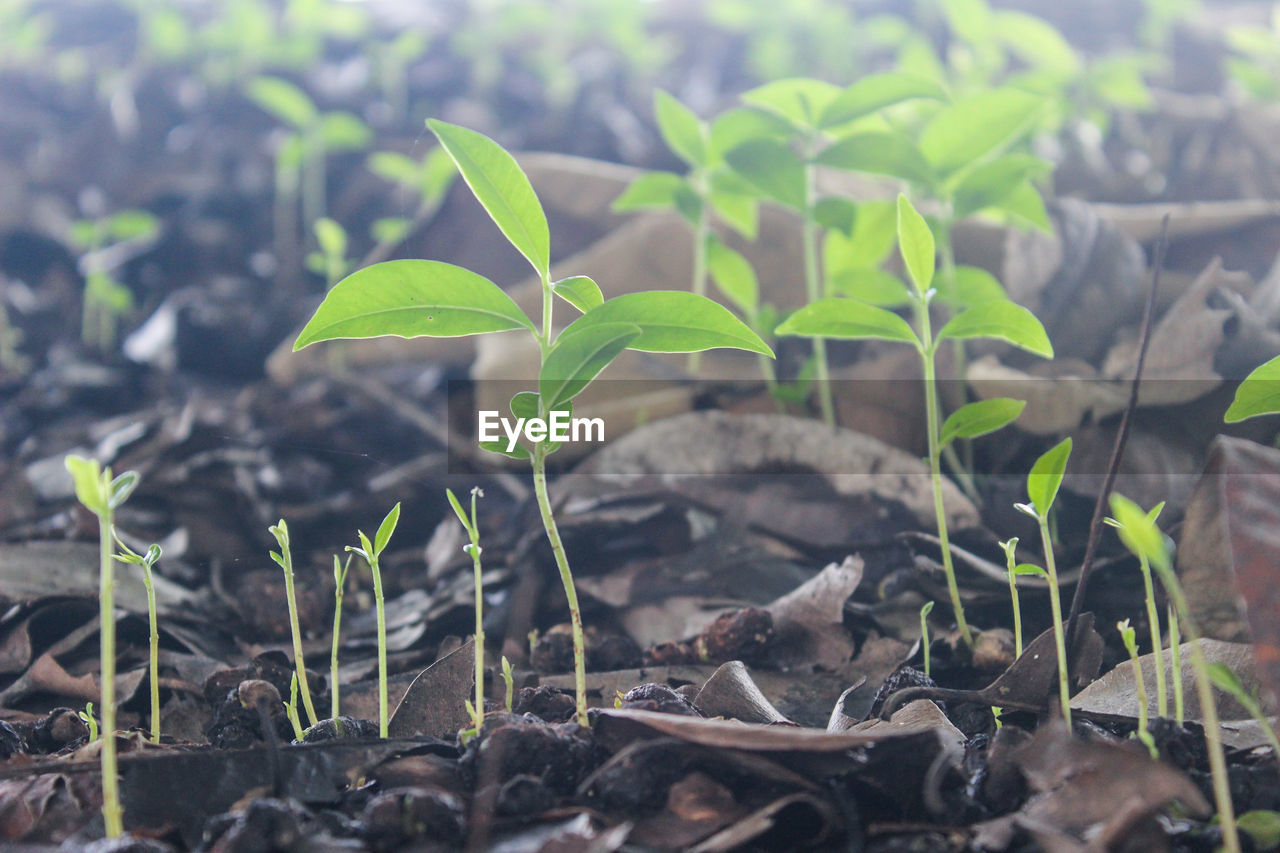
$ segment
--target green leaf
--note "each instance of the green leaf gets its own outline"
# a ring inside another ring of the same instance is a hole
[[[1044,200],[1039,190],[1028,180],[1019,185],[1014,191],[993,206],[993,209],[1007,213],[1020,222],[1031,226],[1049,234],[1053,234],[1053,226],[1045,207]]]
[[[1130,551],[1140,558],[1144,557],[1155,567],[1163,572],[1170,569],[1169,555],[1162,534],[1152,518],[1131,500],[1117,493],[1113,493],[1110,498],[1110,506],[1122,541]]]
[[[897,211],[895,202],[890,200],[862,201],[858,206],[851,240],[843,255],[843,263],[853,267],[876,267],[881,265],[893,251],[897,238]]]
[[[509,409],[516,418],[530,419],[541,416],[540,399],[538,392],[523,391],[514,394],[509,403]]]
[[[322,252],[327,255],[340,258],[345,257],[347,249],[347,234],[341,225],[329,217],[323,217],[315,221],[313,226],[318,244]]]
[[[419,164],[407,156],[397,152],[387,151],[379,151],[368,156],[366,163],[371,172],[380,177],[391,182],[417,188],[421,178],[421,170]]]
[[[659,291],[626,294],[609,300],[576,320],[562,332],[562,336],[599,324],[632,324],[641,328],[641,335],[629,344],[629,349],[653,352],[691,352],[717,348],[736,348],[772,356],[772,351],[755,333],[725,307],[705,297],[682,291]]]
[[[566,278],[553,283],[551,287],[553,292],[572,305],[584,314],[604,303],[604,298],[601,290],[596,282],[588,276],[579,275]]]
[[[1032,155],[1015,152],[998,157],[964,174],[953,190],[954,215],[957,219],[999,203],[1013,194],[1028,180],[1042,176],[1053,167],[1048,162]]]
[[[904,342],[919,346],[919,342],[909,324],[901,317],[882,308],[845,298],[824,298],[811,303],[794,313],[775,330],[778,336],[788,335],[843,339],[873,339]]]
[[[974,305],[966,309],[949,321],[938,333],[938,339],[958,339],[989,338],[1003,340],[1015,346],[1045,358],[1053,358],[1053,348],[1041,323],[1029,310],[1009,300],[995,300]]]
[[[111,510],[115,510],[127,500],[139,483],[139,475],[133,471],[126,471],[112,479],[107,489],[108,501],[108,506]]]
[[[1029,130],[1044,111],[1046,102],[1042,97],[1013,89],[1003,88],[977,93],[943,108],[925,127],[920,138],[920,150],[938,173],[947,174],[968,166],[1007,147]]]
[[[917,99],[947,100],[947,92],[941,84],[930,78],[911,73],[897,72],[887,72],[865,76],[846,88],[826,105],[821,114],[819,124],[820,128],[829,128],[843,124],[905,101]]]
[[[707,252],[708,273],[718,288],[744,315],[751,317],[757,312],[759,299],[757,277],[749,261],[741,254],[727,246],[713,235],[708,239]]]
[[[679,193],[690,191],[686,179],[673,173],[659,171],[646,173],[634,179],[622,193],[612,202],[612,210],[620,212],[647,209],[672,209],[676,207]]]
[[[385,217],[374,220],[370,225],[370,235],[377,245],[395,245],[400,243],[408,236],[413,224],[412,220],[402,217]]]
[[[108,498],[104,474],[101,465],[96,459],[86,458],[75,455],[68,455],[64,461],[65,466],[72,477],[77,497],[81,504],[95,514],[100,515],[108,510]]]
[[[938,284],[938,298],[952,305],[966,307],[985,302],[1007,300],[1006,292],[999,282],[992,274],[981,268],[970,266],[958,266],[954,269],[953,282],[949,285]]]
[[[845,170],[884,175],[922,184],[932,183],[933,178],[930,165],[912,141],[903,134],[889,131],[865,131],[843,138],[820,153],[816,159],[817,163]]]
[[[877,268],[843,268],[827,274],[827,291],[869,304],[884,307],[898,307],[909,303],[910,295],[906,287],[898,277],[884,270]]]
[[[711,173],[708,200],[715,212],[723,221],[748,240],[755,240],[758,230],[758,202],[751,187],[736,174],[726,169],[719,169]]]
[[[332,288],[293,344],[295,351],[315,342],[340,338],[360,338],[390,335],[408,338],[420,336],[451,337],[523,328],[534,331],[533,324],[515,303],[497,285],[476,273],[447,263],[424,260],[396,260],[373,265],[349,275]]]
[[[373,547],[375,555],[380,555],[385,548],[394,532],[399,521],[401,510],[401,505],[398,501],[384,518],[375,534]]]
[[[1065,77],[1077,75],[1081,70],[1081,62],[1076,52],[1058,30],[1041,18],[1023,12],[1003,10],[993,13],[993,30],[1013,54],[1032,67],[1044,69]]]
[[[357,151],[366,148],[372,138],[372,132],[366,124],[353,114],[346,112],[334,112],[325,114],[322,118],[320,132],[325,148],[330,152]]]
[[[1047,451],[1037,459],[1027,477],[1027,495],[1040,518],[1046,518],[1055,500],[1062,482],[1072,447],[1072,439],[1068,437]]]
[[[118,212],[107,219],[107,229],[113,238],[119,240],[131,240],[151,237],[159,230],[160,222],[156,215],[144,210],[131,209]]]
[[[1208,663],[1208,673],[1213,684],[1239,701],[1242,697],[1247,704],[1250,700],[1236,672],[1224,663],[1220,662]]]
[[[789,78],[765,84],[740,95],[743,102],[781,117],[797,128],[810,129],[817,127],[819,116],[823,115],[828,106],[842,91],[835,85],[811,78]]]
[[[470,533],[472,529],[471,521],[452,489],[446,488],[446,496],[455,514],[465,529]]]
[[[897,202],[897,229],[899,249],[912,282],[919,294],[925,294],[931,287],[936,264],[935,243],[932,231],[922,216],[917,212],[905,195],[899,194]]]
[[[1043,568],[1037,565],[1026,563],[1016,565],[1013,571],[1015,576],[1038,576],[1048,579],[1048,572]]]
[[[725,153],[725,159],[733,169],[753,186],[768,197],[797,210],[804,210],[806,197],[805,165],[786,143],[765,138],[748,142]]]
[[[444,196],[458,175],[455,163],[444,147],[435,147],[426,154],[422,163],[420,188],[424,202],[428,204],[437,204],[443,200]]]
[[[550,257],[549,227],[541,205],[526,175],[511,155],[489,137],[472,130],[432,119],[427,123],[456,164],[464,179],[478,200],[514,247],[529,261],[539,275],[545,279],[549,273]]]
[[[854,226],[857,210],[857,205],[852,201],[846,198],[828,196],[818,200],[814,205],[813,213],[816,223],[826,229],[837,231],[844,235],[850,235]]]
[[[615,358],[641,335],[641,327],[626,323],[597,323],[572,331],[572,325],[561,334],[546,355],[539,376],[539,394],[544,405],[551,410],[576,396]]]
[[[1280,412],[1280,355],[1255,368],[1237,387],[1234,398],[1224,416],[1224,422],[1233,423],[1259,416]]]
[[[997,431],[1015,420],[1019,417],[1026,405],[1024,401],[1008,398],[994,398],[975,402],[962,406],[950,415],[943,424],[939,438],[940,447],[944,447],[957,438],[975,438]]]
[[[511,451],[507,451],[507,444],[506,440],[501,439],[496,441],[489,441],[479,442],[479,447],[483,450],[505,456],[512,459],[521,460],[527,460],[531,459],[531,454],[525,446],[517,443]]]
[[[1238,829],[1249,835],[1253,842],[1255,849],[1262,851],[1269,851],[1280,847],[1280,812],[1269,810],[1252,810],[1238,816],[1236,821]]]
[[[659,129],[665,142],[671,150],[692,167],[697,168],[707,164],[708,152],[708,129],[695,113],[674,97],[659,88],[655,93],[654,110]]]
[[[250,81],[247,87],[246,94],[254,103],[277,119],[300,130],[306,129],[318,120],[318,111],[309,96],[297,86],[281,78],[269,76],[261,76]]]
[[[719,163],[728,151],[750,141],[761,139],[786,140],[792,133],[790,125],[780,117],[754,109],[736,108],[723,112],[711,122],[709,134],[709,162]]]

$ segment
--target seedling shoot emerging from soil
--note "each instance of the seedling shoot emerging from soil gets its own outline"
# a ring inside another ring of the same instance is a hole
[[[397,503],[384,518],[377,531],[372,544],[363,531],[358,531],[359,547],[347,546],[346,550],[361,556],[369,566],[373,581],[377,628],[379,729],[380,737],[387,738],[389,731],[388,684],[385,605],[380,568],[380,556],[394,532],[400,516],[401,504]]]
[[[318,721],[308,684],[294,584],[294,574],[288,527],[283,518],[275,525],[270,527],[269,531],[276,540],[280,548],[280,552],[270,551],[271,558],[282,568],[284,573],[287,603],[294,650],[295,678],[310,725],[315,725]]]
[[[510,407],[514,416],[547,419],[553,411],[572,410],[572,401],[623,349],[687,353],[724,346],[773,355],[763,341],[724,307],[698,294],[676,291],[652,291],[626,294],[606,301],[597,283],[583,275],[552,282],[549,230],[545,213],[528,179],[513,157],[490,138],[462,127],[434,120],[427,122],[476,197],[511,244],[526,258],[540,279],[542,294],[541,323],[536,325],[494,282],[458,266],[427,260],[402,260],[377,264],[353,273],[333,287],[295,342],[295,350],[319,341],[387,335],[451,337],[523,329],[535,339],[540,353],[537,389],[513,396]],[[559,445],[548,437],[507,451],[504,446],[481,445],[487,449],[531,462],[538,507],[568,601],[573,639],[577,718],[586,724],[585,640],[573,579],[551,508],[547,488],[546,459]],[[553,319],[553,304],[557,296],[583,314],[556,335]]]
[[[483,583],[476,500],[484,494],[477,486],[471,490],[470,513],[466,512],[451,489],[445,489],[451,506],[468,535],[469,543],[463,547],[472,558],[475,596],[475,626],[474,637],[475,659],[475,699],[473,707],[473,725],[477,734],[482,727],[484,715],[484,673],[485,637],[483,627]]]

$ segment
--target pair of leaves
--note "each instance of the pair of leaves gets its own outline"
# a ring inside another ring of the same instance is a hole
[[[346,546],[346,551],[354,553],[365,559],[371,566],[375,564],[386,547],[397,526],[401,511],[401,505],[398,501],[384,518],[376,532],[372,544],[364,531],[358,531],[358,537],[361,543],[360,547]]]
[[[138,484],[140,475],[133,471],[127,471],[113,478],[110,468],[103,469],[98,460],[69,454],[65,459],[65,465],[72,478],[78,500],[88,509],[101,518],[105,518],[126,501]]]
[[[886,72],[865,76],[844,89],[822,81],[808,78],[790,78],[769,83],[743,94],[742,100],[752,106],[769,112],[785,120],[795,128],[810,131],[829,130],[903,102],[919,99],[946,100],[948,96],[941,84],[927,77],[903,72]]]

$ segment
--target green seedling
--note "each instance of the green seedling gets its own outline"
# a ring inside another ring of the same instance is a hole
[[[1280,355],[1254,369],[1241,383],[1236,390],[1233,401],[1224,416],[1224,422],[1235,423],[1251,418],[1280,412]]]
[[[819,165],[841,166],[829,158],[858,136],[842,136],[851,123],[886,107],[919,98],[944,99],[946,91],[930,80],[897,73],[867,76],[845,90],[818,80],[797,78],[766,84],[741,96],[753,111],[743,111],[722,129],[724,160],[762,197],[798,211],[802,225],[803,269],[807,300],[810,305],[829,295],[819,267],[818,232],[825,222],[848,219],[851,203],[844,199],[819,197],[815,179]],[[824,334],[812,336],[820,410],[825,423],[835,425],[835,413]]]
[[[162,556],[162,548],[157,544],[151,544],[144,555],[140,555],[128,548],[117,536],[115,541],[123,553],[114,555],[116,560],[140,566],[143,572],[143,579],[147,595],[149,630],[149,673],[151,728],[151,739],[153,743],[160,743],[161,733],[161,721],[158,668],[159,640],[155,589],[153,575],[154,566]]]
[[[291,675],[290,694],[288,701],[284,703],[286,714],[294,732],[295,740],[301,741],[304,736],[304,730],[298,712],[297,706],[299,690],[299,680],[296,672]]]
[[[306,261],[307,268],[312,272],[324,277],[327,287],[331,287],[349,272],[352,265],[347,257],[348,237],[344,228],[337,222],[327,217],[321,217],[313,225],[318,250],[308,254]]]
[[[94,702],[88,701],[83,711],[77,712],[77,716],[85,723],[88,729],[88,743],[96,742],[100,736],[99,725],[96,717],[93,712]]]
[[[359,547],[347,546],[346,550],[362,557],[368,565],[372,575],[375,603],[377,626],[379,700],[379,733],[382,738],[388,738],[389,718],[387,672],[386,622],[383,590],[379,563],[380,557],[394,532],[399,520],[401,506],[398,502],[387,514],[377,530],[372,544],[363,531],[358,531]]]
[[[1174,703],[1175,722],[1180,726],[1185,722],[1184,694],[1183,690],[1181,668],[1181,638],[1176,608],[1171,603],[1166,606],[1166,620],[1168,627],[1170,641],[1172,688]]]
[[[1031,312],[1011,301],[1000,299],[976,303],[960,312],[933,334],[929,306],[937,292],[932,286],[936,261],[933,235],[927,223],[902,194],[898,199],[897,231],[900,251],[914,287],[915,329],[900,316],[884,308],[844,297],[824,298],[802,308],[778,327],[777,334],[839,339],[875,339],[908,343],[918,351],[922,365],[930,471],[941,551],[953,612],[964,642],[972,649],[974,639],[966,621],[952,562],[942,490],[941,453],[956,439],[974,438],[994,432],[1018,418],[1026,403],[1006,398],[984,400],[960,407],[942,422],[934,361],[943,341],[982,338],[1000,339],[1044,358],[1052,357],[1052,347],[1041,323]]]
[[[751,189],[725,164],[726,134],[733,140],[733,117],[710,124],[700,119],[692,110],[664,90],[655,91],[654,112],[660,132],[669,149],[689,167],[684,175],[667,172],[652,172],[636,178],[613,204],[614,211],[671,210],[678,212],[693,231],[692,293],[706,295],[709,276],[714,276],[718,287],[758,332],[759,299],[755,275],[746,259],[723,243],[712,231],[712,214],[750,240],[757,236],[757,204]],[[694,351],[689,358],[689,372],[698,370],[700,353]]]
[[[1112,517],[1116,519],[1121,540],[1131,552],[1138,556],[1144,555],[1155,570],[1178,615],[1181,627],[1191,647],[1192,663],[1196,676],[1196,686],[1219,820],[1222,828],[1224,846],[1228,853],[1238,853],[1241,849],[1231,797],[1226,760],[1221,738],[1220,722],[1214,697],[1210,669],[1201,647],[1199,632],[1191,616],[1188,602],[1176,575],[1165,538],[1151,517],[1132,501],[1119,494],[1113,494],[1110,499]]]
[[[412,218],[390,217],[376,220],[371,227],[371,235],[376,245],[369,255],[369,263],[384,260],[405,238],[415,223],[430,219],[442,206],[448,191],[457,176],[457,170],[447,152],[440,146],[431,149],[418,161],[400,153],[389,151],[375,152],[368,157],[367,166],[374,174],[416,195],[419,201]]]
[[[999,544],[1006,556],[1006,571],[1010,592],[1013,615],[1015,642],[1015,657],[1020,657],[1023,652],[1023,638],[1019,596],[1016,577],[1030,575],[1048,578],[1047,572],[1042,568],[1033,564],[1016,562],[1016,549],[1019,541],[1016,536],[1008,540]]]
[[[1252,692],[1246,691],[1236,672],[1222,662],[1209,663],[1209,673],[1214,685],[1234,698],[1250,715],[1258,724],[1273,751],[1273,757],[1280,761],[1280,742],[1274,728],[1263,709],[1260,699],[1256,691]]]
[[[331,718],[337,720],[340,715],[340,690],[339,667],[340,632],[344,593],[352,556],[348,554],[346,561],[340,561],[338,555],[333,555],[333,570],[335,585],[335,600],[331,647],[330,672]]]
[[[134,297],[129,287],[117,280],[107,262],[110,249],[123,244],[145,243],[155,237],[160,227],[159,219],[147,211],[130,209],[117,212],[111,216],[90,220],[79,220],[72,225],[71,239],[86,251],[81,261],[86,281],[83,300],[81,337],[84,344],[105,352],[115,346],[119,320],[130,312],[134,305]]]
[[[65,464],[72,477],[78,501],[97,517],[99,523],[101,724],[103,733],[101,756],[103,803],[102,810],[108,838],[118,837],[123,831],[123,817],[119,794],[115,737],[115,683],[116,665],[114,604],[113,518],[115,513],[138,485],[138,475],[131,470],[114,477],[110,468],[103,469],[97,460],[68,455]]]
[[[410,105],[409,101],[408,68],[426,52],[429,41],[423,32],[408,29],[391,40],[375,39],[368,43],[368,49],[372,56],[377,80],[388,105],[396,117],[408,117]]]
[[[514,679],[512,666],[507,658],[504,655],[501,659],[501,666],[502,676],[505,687],[505,710],[509,713],[513,713],[514,701]]]
[[[1237,25],[1229,27],[1226,32],[1227,42],[1235,55],[1225,59],[1225,67],[1237,84],[1256,99],[1273,103],[1280,100],[1280,7],[1273,6],[1268,24],[1264,26],[1254,25]]]
[[[515,441],[481,442],[481,447],[531,463],[538,508],[567,597],[573,635],[578,720],[586,724],[585,646],[580,609],[569,565],[556,524],[547,490],[546,459],[562,443],[553,426],[571,415],[572,401],[623,349],[683,353],[726,346],[772,355],[763,341],[723,306],[692,293],[675,291],[637,292],[606,300],[596,282],[582,275],[552,282],[549,230],[545,213],[528,179],[512,156],[491,139],[468,129],[433,120],[428,123],[477,198],[513,246],[527,259],[539,277],[543,294],[541,324],[537,326],[494,282],[461,267],[429,260],[389,261],[359,270],[334,286],[294,343],[295,351],[318,341],[387,335],[452,337],[519,329],[530,333],[539,350],[537,390],[515,394],[510,407],[532,448]],[[582,314],[556,335],[552,308],[558,296]]]
[[[469,542],[463,549],[472,557],[475,597],[475,632],[474,636],[475,658],[475,701],[472,714],[474,727],[477,732],[483,727],[484,705],[484,672],[485,636],[483,628],[483,582],[476,501],[484,494],[477,486],[471,489],[470,513],[466,512],[451,489],[446,489],[446,494],[452,508],[468,535]]]
[[[1149,730],[1148,711],[1148,696],[1136,641],[1136,631],[1131,627],[1129,619],[1116,623],[1122,642],[1129,655],[1132,667],[1138,706],[1138,725],[1135,735],[1147,748],[1154,761],[1160,756],[1154,740]]]
[[[1060,594],[1053,543],[1049,525],[1050,512],[1060,489],[1072,447],[1072,440],[1068,437],[1043,454],[1034,464],[1027,478],[1028,503],[1015,504],[1015,508],[1037,520],[1045,559],[1045,570],[1047,574],[1058,668],[1061,711],[1067,726],[1071,723],[1069,674]]]
[[[276,525],[269,527],[269,531],[276,540],[280,550],[270,552],[271,559],[282,568],[284,573],[287,601],[294,653],[295,675],[302,700],[310,725],[315,725],[318,721],[307,678],[301,631],[296,601],[293,564],[288,527],[284,519],[280,519]]]
[[[1253,810],[1240,815],[1237,821],[1238,828],[1250,836],[1254,845],[1254,849],[1261,851],[1270,851],[1280,847],[1280,812],[1265,810]]]
[[[1161,626],[1156,602],[1154,585],[1149,562],[1146,557],[1139,555],[1140,569],[1143,577],[1146,609],[1150,631],[1154,660],[1158,716],[1163,718],[1168,716],[1168,698],[1165,674],[1163,646]],[[1155,522],[1164,506],[1163,501],[1151,509],[1151,521]],[[1112,526],[1117,526],[1117,522],[1111,518],[1106,518],[1106,523]]]
[[[928,617],[933,609],[935,602],[930,600],[921,607],[920,612],[921,641],[923,657],[923,669],[926,677],[931,677],[931,643],[929,634]]]
[[[304,222],[315,222],[326,215],[326,159],[331,154],[346,151],[359,151],[368,145],[372,137],[372,131],[357,116],[345,111],[322,112],[302,89],[279,77],[259,76],[247,84],[246,94],[255,104],[291,130],[277,151],[277,204],[290,204],[300,190]]]

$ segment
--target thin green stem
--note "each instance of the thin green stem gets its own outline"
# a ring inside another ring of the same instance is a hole
[[[1171,674],[1174,705],[1175,722],[1180,726],[1185,722],[1184,692],[1183,688],[1181,667],[1181,641],[1180,628],[1176,610],[1171,603],[1167,607],[1166,615],[1169,633],[1171,660]]]
[[[315,711],[307,679],[301,631],[296,600],[291,550],[287,547],[281,547],[285,579],[287,603],[289,614],[295,661],[295,669],[302,700],[310,725],[314,725],[319,721]]]
[[[468,528],[471,546],[475,591],[475,706],[474,724],[478,733],[483,724],[484,716],[484,679],[485,633],[483,627],[483,582],[478,527],[476,515],[476,497],[473,491],[471,505],[471,524]]]
[[[965,643],[971,650],[974,646],[974,641],[964,613],[950,549],[942,487],[942,474],[940,466],[939,431],[940,427],[934,358],[936,347],[932,340],[928,301],[927,297],[918,299],[916,312],[921,341],[925,342],[921,350],[924,392],[925,396],[928,457],[941,556],[951,604],[958,628]]]
[[[1157,698],[1157,715],[1162,718],[1167,717],[1168,711],[1168,700],[1165,675],[1162,635],[1158,611],[1156,607],[1154,586],[1149,561],[1146,557],[1142,555],[1140,562],[1144,585],[1146,609],[1153,649]]]
[[[812,304],[824,295],[818,264],[817,239],[817,230],[814,218],[815,190],[815,167],[811,164],[805,164],[805,208],[803,214],[802,236],[805,283],[808,302]],[[820,409],[824,422],[833,427],[835,423],[833,392],[831,385],[825,339],[817,336],[813,341]]]
[[[331,709],[331,718],[335,719],[340,716],[340,690],[339,667],[340,630],[344,592],[345,572],[338,574],[338,559],[335,555],[335,603],[331,647],[330,674]]]
[[[389,736],[389,718],[387,672],[386,628],[384,597],[378,556],[371,553],[368,560],[372,575],[375,601],[377,628],[378,668],[379,736],[384,739]]]
[[[705,297],[708,281],[707,242],[710,230],[709,202],[703,199],[697,224],[694,231],[692,285],[692,293]],[[701,352],[696,351],[689,354],[687,366],[690,374],[696,374],[700,368]]]
[[[566,596],[571,618],[576,704],[578,723],[588,725],[586,699],[585,660],[585,641],[580,609],[573,578],[553,514],[548,494],[545,465],[546,443],[542,442],[535,447],[532,459],[533,475],[537,501],[543,523],[560,575]]]
[[[115,627],[113,598],[114,586],[114,569],[112,549],[112,513],[107,508],[99,515],[100,557],[100,648],[101,668],[100,713],[102,728],[101,759],[103,802],[102,810],[108,838],[115,838],[123,834],[123,815],[119,794],[115,732],[116,695],[114,682],[116,670]]]
[[[159,745],[161,737],[161,721],[158,667],[159,639],[155,588],[150,565],[143,561],[144,582],[147,598],[149,626],[149,670],[151,719],[150,724],[152,742]]]
[[[1063,718],[1070,728],[1071,722],[1069,674],[1061,602],[1056,563],[1047,515],[1037,515],[1049,582],[1050,601],[1057,659],[1060,701]]]
[[[1023,643],[1022,624],[1020,610],[1019,595],[1017,587],[1015,574],[1010,569],[1008,576],[1012,607],[1015,638],[1015,658],[1021,657],[1023,650]]]

